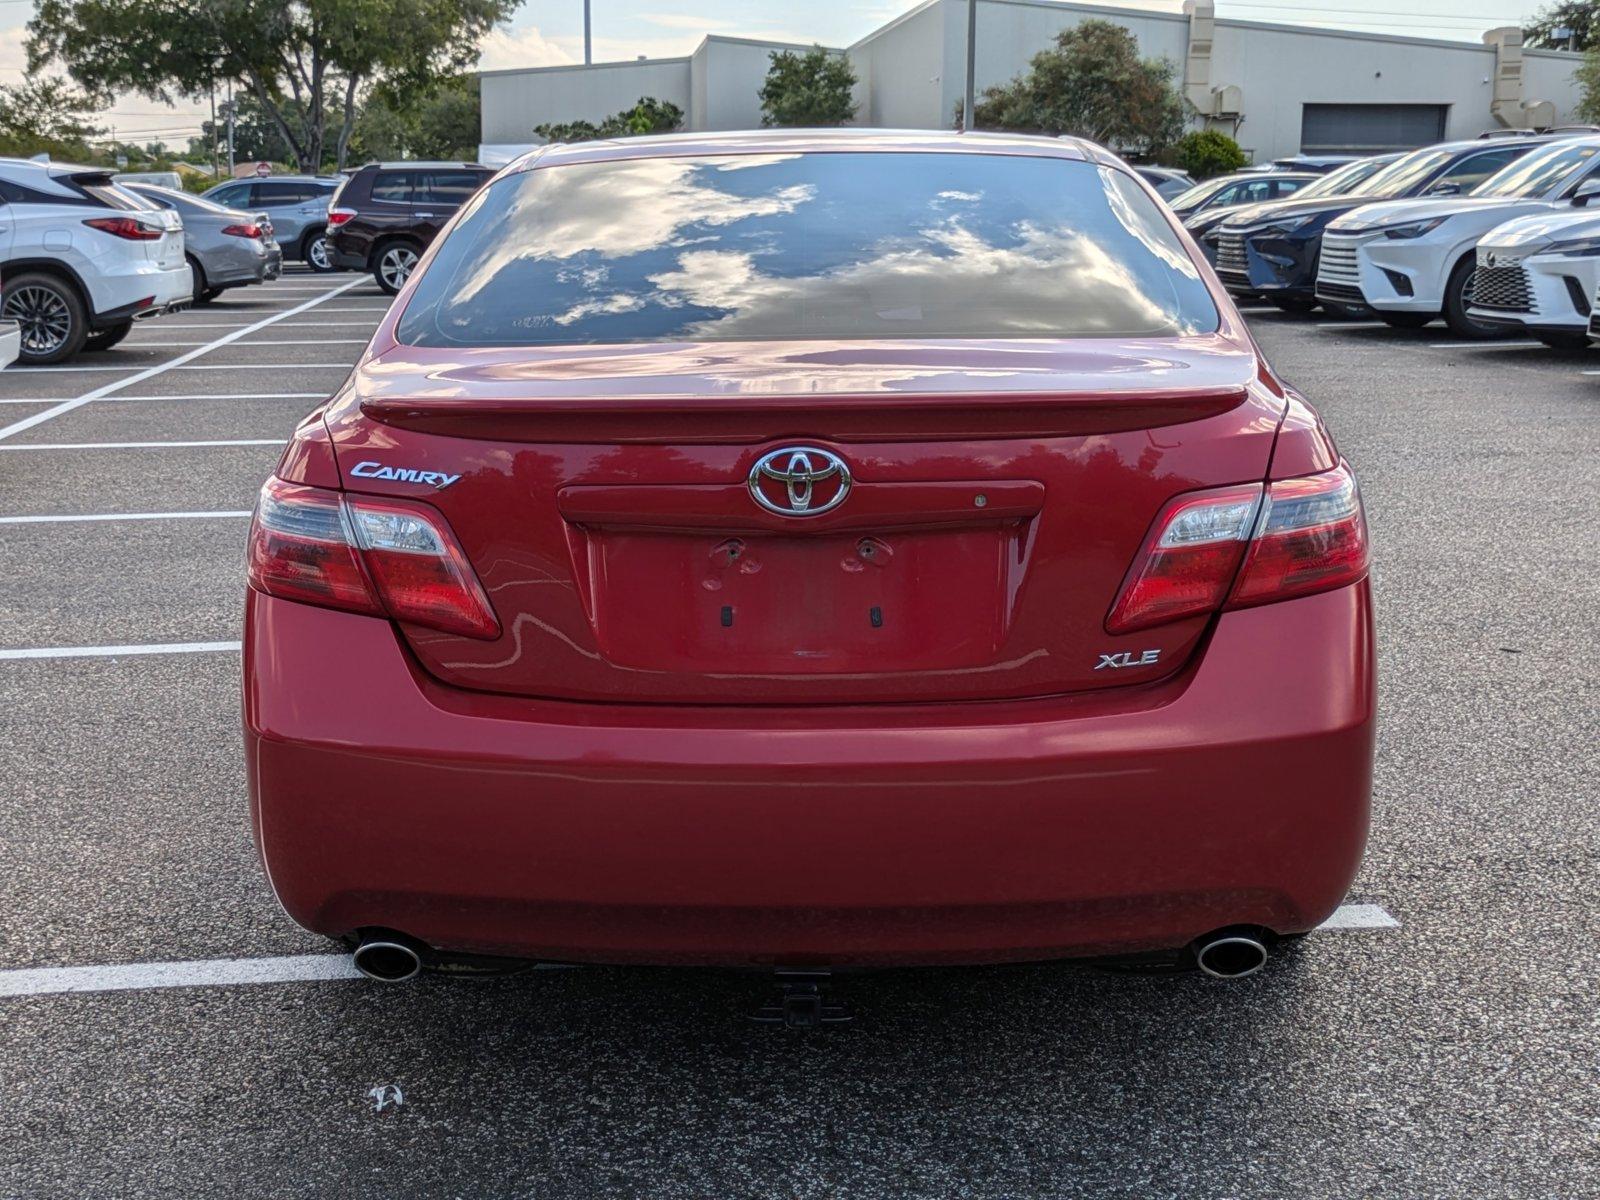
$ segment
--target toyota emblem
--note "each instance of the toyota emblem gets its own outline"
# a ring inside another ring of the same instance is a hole
[[[832,510],[844,501],[852,486],[852,478],[848,467],[841,458],[829,451],[814,447],[800,446],[783,448],[764,454],[753,466],[748,477],[748,488],[756,503],[770,512],[793,517],[815,516]]]

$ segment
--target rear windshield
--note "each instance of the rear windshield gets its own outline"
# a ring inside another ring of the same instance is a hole
[[[427,347],[724,340],[1167,336],[1213,331],[1219,316],[1196,267],[1154,203],[1134,180],[1114,169],[1062,159],[1000,155],[848,152],[636,159],[543,168],[504,177],[477,195],[422,277],[397,329],[401,341]]]

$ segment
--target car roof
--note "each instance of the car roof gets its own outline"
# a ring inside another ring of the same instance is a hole
[[[355,170],[376,169],[392,170],[409,169],[427,169],[460,168],[479,169],[492,172],[494,169],[478,163],[460,160],[448,161],[416,160],[403,160],[399,161],[376,162],[364,164]]]
[[[850,128],[826,128],[651,135],[565,144],[555,143],[531,151],[507,166],[508,173],[555,165],[622,159],[807,152],[937,152],[1035,156],[1125,165],[1103,148],[1081,138],[1002,133]]]

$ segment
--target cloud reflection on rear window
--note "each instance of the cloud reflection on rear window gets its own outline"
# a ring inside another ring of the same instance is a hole
[[[974,153],[814,153],[750,156],[659,157],[547,167],[503,178],[480,194],[421,279],[397,331],[401,341],[429,347],[797,339],[1164,337],[1213,331],[1219,316],[1189,256],[1149,197],[1112,169],[1064,159]]]

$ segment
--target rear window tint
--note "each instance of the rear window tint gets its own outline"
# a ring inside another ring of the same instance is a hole
[[[1057,158],[968,154],[850,152],[636,159],[545,168],[503,177],[476,197],[421,279],[397,330],[402,341],[418,345],[463,346],[722,340],[1170,336],[1215,330],[1219,316],[1193,261],[1145,190],[1120,170]]]
[[[319,193],[314,187],[304,182],[274,181],[255,184],[255,203],[262,205],[281,205],[308,200],[318,197]]]
[[[432,204],[454,208],[466,202],[488,176],[486,173],[463,170],[450,171],[433,171],[421,173],[417,176],[413,202],[420,204]]]
[[[399,203],[410,203],[414,176],[409,172],[381,171],[374,174],[370,196],[373,201]]]

